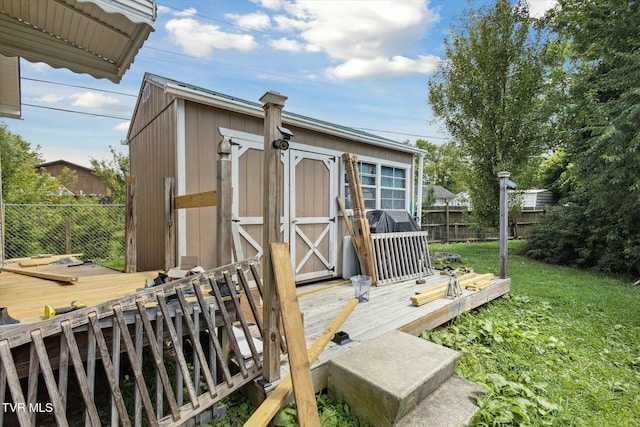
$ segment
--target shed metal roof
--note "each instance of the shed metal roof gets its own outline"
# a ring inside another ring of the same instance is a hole
[[[165,93],[187,100],[256,117],[264,118],[264,111],[260,103],[242,99],[204,88],[145,72],[143,83],[150,82],[164,88]],[[303,128],[372,145],[385,147],[413,154],[423,155],[427,152],[414,146],[405,144],[356,129],[320,120],[283,110],[282,115],[282,120],[284,124]]]
[[[31,62],[44,62],[55,68],[66,68],[77,73],[87,73],[97,78],[105,78],[118,83],[133,61],[136,54],[153,29],[156,13],[155,0],[0,0],[0,54],[9,57],[21,57]],[[4,89],[13,86],[13,93],[17,87],[19,103],[19,81],[14,76],[3,73],[0,76],[0,88]]]

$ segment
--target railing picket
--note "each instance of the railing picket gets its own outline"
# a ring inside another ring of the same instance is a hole
[[[212,276],[209,277],[209,282],[213,291],[218,308],[221,312],[226,332],[231,345],[233,353],[237,356],[237,362],[242,374],[244,378],[247,378],[248,374],[237,340],[234,333],[233,334],[232,326],[223,298],[217,284],[216,278]],[[234,293],[236,291],[228,283],[230,293]]]
[[[156,295],[157,300],[164,317],[165,321],[175,352],[176,357],[193,407],[198,407],[199,405],[197,398],[197,394],[190,378],[188,367],[182,349],[181,339],[177,334],[175,326],[171,320],[171,316],[164,296],[160,291]],[[178,398],[178,403],[180,400],[178,394],[182,392],[180,388],[176,393],[176,397]]]
[[[224,359],[224,353],[217,336],[217,329],[215,325],[215,311],[213,314],[209,311],[209,315],[204,317],[207,323],[207,327],[209,331],[209,339],[214,348],[216,357],[220,364],[226,382],[229,388],[233,387],[233,379],[225,360]],[[193,287],[200,306],[204,313],[206,313],[206,307],[210,305],[206,303],[200,287],[194,283]]]
[[[123,425],[127,426],[131,425],[119,385],[118,376],[110,355],[107,344],[102,331],[99,321],[95,312],[88,313],[88,318],[96,341],[97,347],[100,353],[105,374],[109,383],[112,399],[112,410],[115,406],[116,415],[119,415]],[[113,413],[110,421],[112,426],[114,425]],[[115,321],[112,329],[118,328]],[[113,334],[115,340],[115,330]]]
[[[260,369],[262,369],[262,363],[258,352],[254,342],[246,320],[243,315],[239,316],[240,323],[252,356],[254,363]],[[224,277],[228,287],[230,290],[230,296],[235,308],[236,312],[241,312],[241,309],[238,296],[232,279],[228,272],[224,272]],[[243,357],[241,353],[236,355],[241,358]],[[233,333],[232,329],[229,333]]]
[[[138,362],[142,367],[143,363],[143,334],[142,323],[140,315],[136,314],[135,319],[135,353],[137,357]],[[141,395],[136,382],[134,398],[134,425],[142,425],[142,408]]]
[[[87,385],[89,389],[89,393],[88,397],[93,401],[95,390],[95,379],[96,357],[96,341],[92,329],[88,327],[87,334],[87,363],[86,367],[87,377]],[[91,427],[90,421],[91,417],[88,408],[85,411],[85,427]]]
[[[152,425],[158,425],[157,419],[155,418],[154,411],[148,392],[144,378],[141,365],[138,360],[134,343],[129,333],[123,333],[122,338],[125,346],[125,350],[129,359],[130,365],[134,374],[134,380],[141,395],[142,401],[148,417],[148,422]],[[113,306],[114,314],[119,326],[120,330],[126,330],[128,329],[123,315],[121,306],[117,304]]]
[[[49,396],[49,398],[53,406],[53,411],[56,421],[58,427],[68,427],[68,422],[66,416],[66,411],[63,405],[55,379],[55,377],[49,361],[49,356],[46,350],[42,335],[42,331],[40,329],[36,329],[31,332],[32,342],[36,349],[37,356],[44,380]]]
[[[94,427],[100,426],[101,424],[95,403],[93,399],[93,389],[88,380],[87,374],[84,369],[82,358],[69,321],[63,321],[61,325],[67,345],[70,351],[71,361],[73,365],[78,383],[82,393],[81,394],[85,404],[86,412],[86,419],[89,424]]]
[[[67,392],[68,384],[68,374],[69,352],[67,342],[61,334],[60,339],[60,360],[58,372],[58,392],[61,398],[63,408],[66,407]]]
[[[117,382],[120,376],[120,366],[121,332],[119,328],[115,319],[111,318],[112,324],[112,364],[114,376]],[[118,415],[119,411],[115,406],[115,402],[112,398],[111,417],[111,426],[116,427],[119,425]]]
[[[8,340],[0,340],[0,361],[4,372],[7,378],[7,382],[15,405],[20,405],[23,407],[26,405],[20,381],[12,355]],[[31,425],[31,421],[29,416],[26,411],[17,411],[16,413],[21,427],[27,427]]]
[[[193,349],[195,353],[194,360],[202,361],[203,371],[207,385],[209,388],[212,395],[213,396],[217,395],[215,382],[207,366],[206,357],[197,336],[198,332],[189,315],[187,303],[182,289],[178,288],[176,292],[178,296],[179,302],[183,310],[186,314],[185,318],[185,322],[189,333],[192,338],[193,345]]]
[[[263,329],[261,317],[261,314],[255,302],[251,293],[251,289],[248,282],[245,272],[240,268],[237,273],[238,273],[238,278],[243,290],[244,290],[246,296],[253,316],[256,324],[259,330],[261,336],[263,336]]]
[[[161,376],[160,371],[157,369],[156,376],[156,418],[161,419],[163,415],[164,389],[168,389],[168,393],[167,398],[170,404],[173,400],[175,403],[175,397],[173,393],[167,373],[165,369],[167,387],[163,387],[163,381],[165,381]],[[164,322],[162,313],[158,311],[155,318],[156,326],[156,343],[159,350],[159,357],[155,360],[159,360],[164,369],[164,362],[162,364],[164,348]],[[136,301],[139,310],[144,309],[144,301],[139,297]],[[177,401],[176,403],[176,409],[177,407]]]
[[[27,405],[30,406],[36,403],[38,391],[39,373],[40,368],[37,359],[37,354],[35,344],[31,341],[30,350],[29,373],[28,377],[27,400]],[[29,412],[30,424],[33,427],[36,425],[36,412],[32,411]]]
[[[142,298],[137,298],[136,302],[144,330],[149,340],[149,344],[157,374],[159,378],[156,383],[156,388],[162,390],[163,386],[167,391],[167,398],[174,421],[179,418],[179,409],[171,386],[169,377],[163,362],[162,341],[157,340],[150,321],[147,315]],[[160,394],[160,400],[156,394],[156,405],[162,407],[162,395]],[[161,418],[162,414],[156,407],[156,417]],[[162,324],[157,319],[157,325]]]

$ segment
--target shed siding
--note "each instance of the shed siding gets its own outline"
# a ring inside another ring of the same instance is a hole
[[[135,123],[135,132],[131,132],[132,137],[129,141],[130,165],[131,175],[136,177],[137,229],[136,237],[137,243],[137,271],[143,271],[156,269],[164,267],[164,177],[175,177],[175,151],[176,117],[174,104],[163,105],[168,100],[161,91],[153,90],[147,102],[138,105]],[[151,120],[148,124],[142,119],[147,118]],[[163,99],[158,100],[156,95]]]
[[[185,102],[185,158],[186,162],[185,187],[186,194],[215,190],[217,185],[217,148],[222,139],[218,127],[230,128],[256,134],[264,132],[262,120],[232,112],[192,102]],[[217,216],[215,206],[206,208],[188,209],[186,213],[186,255],[199,255],[200,265],[206,268],[215,268],[216,226]],[[241,181],[248,198],[243,200],[245,208],[251,210],[253,216],[262,216],[262,157],[258,156],[244,171],[244,177]],[[244,252],[245,258],[254,254]]]

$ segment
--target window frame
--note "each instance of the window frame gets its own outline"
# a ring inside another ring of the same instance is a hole
[[[363,188],[370,187],[375,187],[375,208],[365,207],[365,210],[377,210],[382,209],[382,189],[399,190],[399,188],[395,188],[382,186],[382,167],[388,167],[397,170],[404,170],[404,206],[401,208],[389,208],[392,210],[403,210],[408,211],[411,200],[411,183],[410,179],[412,166],[405,163],[398,162],[358,155],[358,161],[359,165],[363,163],[368,164],[375,165],[376,170],[375,177],[375,186],[363,185]],[[347,196],[347,189],[346,170],[343,162],[341,162],[340,169],[340,194],[348,210],[352,210],[351,200]],[[362,173],[360,172],[361,182],[362,180]],[[367,201],[371,199],[365,199],[365,206]]]

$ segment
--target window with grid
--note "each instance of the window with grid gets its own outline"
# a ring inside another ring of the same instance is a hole
[[[405,209],[406,194],[405,190],[406,186],[406,170],[398,168],[386,166],[381,166],[381,209]]]
[[[360,175],[363,196],[366,209],[406,209],[406,204],[407,170],[403,168],[379,165],[374,163],[358,162],[358,168]],[[345,199],[345,208],[353,208],[351,200],[347,177],[345,172],[344,179],[345,185],[344,189]]]

